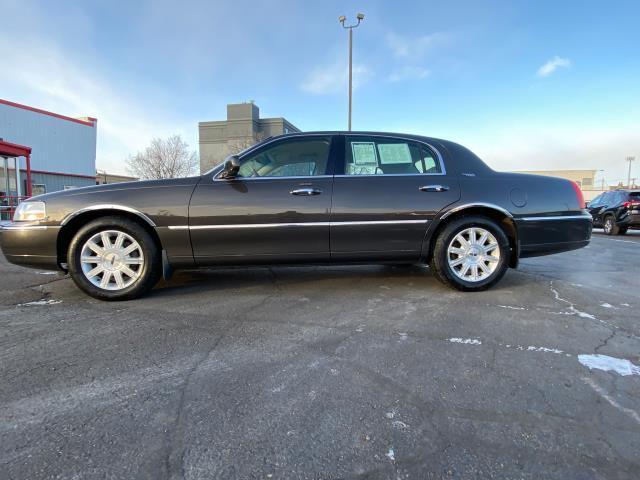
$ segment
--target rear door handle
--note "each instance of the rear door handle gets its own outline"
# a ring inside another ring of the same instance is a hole
[[[314,188],[310,188],[309,187],[305,188],[301,188],[295,189],[290,192],[290,194],[294,195],[303,196],[309,196],[318,195],[322,193],[322,191],[318,189]]]
[[[439,185],[427,185],[419,187],[419,190],[423,192],[442,192],[447,191],[449,190],[449,186]]]

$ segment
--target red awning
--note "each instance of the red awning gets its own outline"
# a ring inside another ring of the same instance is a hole
[[[25,157],[29,156],[31,152],[31,148],[26,146],[11,143],[0,140],[0,156],[13,157]]]

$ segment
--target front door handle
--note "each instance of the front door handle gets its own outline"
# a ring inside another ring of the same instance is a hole
[[[444,192],[449,190],[449,186],[441,185],[427,185],[419,187],[419,190],[423,192]]]
[[[312,188],[306,187],[308,188],[303,188],[295,189],[290,192],[290,194],[294,195],[303,196],[309,196],[318,195],[322,193],[322,191],[318,189]]]

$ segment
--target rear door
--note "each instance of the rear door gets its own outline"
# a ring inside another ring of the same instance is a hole
[[[220,264],[325,261],[330,259],[329,230],[329,216],[331,201],[333,163],[331,149],[331,135],[303,135],[272,141],[240,158],[241,167],[238,176],[232,179],[223,179],[216,175],[203,178],[196,188],[191,200],[189,214],[189,226],[195,261],[199,264]]]
[[[342,149],[343,159],[336,167],[331,214],[331,257],[336,260],[348,260],[419,259],[428,222],[442,209],[460,198],[460,189],[457,179],[448,175],[442,157],[434,147],[418,141],[400,137],[377,135],[345,135],[340,137],[344,143]]]

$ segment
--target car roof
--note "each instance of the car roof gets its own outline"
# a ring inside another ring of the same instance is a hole
[[[268,138],[281,138],[310,135],[352,135],[361,136],[372,135],[381,136],[400,137],[426,141],[445,143],[449,143],[449,141],[442,139],[420,135],[397,132],[367,131],[343,131],[335,130],[333,131],[312,131],[294,132],[273,136]]]

